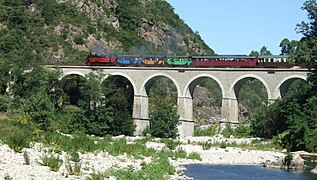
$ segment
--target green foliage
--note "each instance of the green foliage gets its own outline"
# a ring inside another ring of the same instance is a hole
[[[210,142],[205,142],[201,144],[203,149],[204,150],[208,150],[214,145]]]
[[[85,125],[84,127],[85,117],[84,112],[81,108],[74,106],[70,105],[64,107],[59,114],[56,119],[57,123],[56,121],[57,126],[56,129],[59,129],[61,132],[69,134],[76,133],[85,132]]]
[[[169,139],[164,138],[164,139],[161,140],[161,142],[165,144],[167,148],[169,148],[171,150],[175,150],[176,147],[181,145],[181,142],[177,140]]]
[[[6,174],[4,177],[4,180],[13,180],[13,179],[10,175]]]
[[[163,156],[157,159],[155,159],[150,163],[145,166],[144,166],[140,169],[142,170],[136,171],[131,167],[124,169],[114,170],[109,173],[108,172],[108,176],[113,175],[118,179],[135,179],[133,180],[142,179],[168,179],[168,175],[170,175],[174,174],[175,170],[175,169],[169,162],[167,158]]]
[[[293,159],[293,154],[290,152],[288,152],[283,161],[283,164],[287,166],[287,168],[288,170],[290,166]]]
[[[234,137],[239,138],[251,137],[251,129],[249,125],[247,124],[239,124],[234,130]]]
[[[55,157],[52,155],[45,155],[40,159],[42,160],[41,164],[44,166],[46,166],[50,167],[50,170],[57,172],[62,164],[63,162],[59,157]]]
[[[209,128],[203,129],[195,127],[194,132],[194,136],[213,136],[217,133],[218,133],[219,126],[217,125],[212,125],[208,127]]]
[[[188,154],[187,159],[195,159],[201,161],[202,159],[199,153],[195,152],[191,152],[193,153]]]
[[[232,128],[230,123],[228,122],[227,122],[224,129],[221,131],[221,133],[225,138],[229,138],[231,134],[232,136],[234,133],[234,129]]]
[[[12,101],[13,100],[9,97],[5,95],[0,95],[0,112],[7,112],[9,107],[10,107],[10,105]]]
[[[249,112],[254,113],[260,107],[267,104],[267,94],[266,89],[263,84],[259,80],[255,79],[248,79],[243,85],[239,91],[239,94],[237,95],[239,104],[242,104]]]
[[[150,127],[151,135],[155,137],[166,138],[174,138],[176,137],[178,132],[177,127],[177,126],[179,122],[179,116],[173,106],[172,103],[168,102],[164,103],[164,101],[162,104],[158,105],[157,109],[151,114],[150,121]]]
[[[32,135],[28,130],[21,130],[11,134],[6,140],[5,138],[4,142],[9,145],[8,146],[16,152],[22,152],[20,151],[24,148],[28,148],[31,141]]]
[[[82,36],[79,35],[75,37],[74,40],[75,44],[79,45],[83,45],[85,43],[82,37]]]
[[[70,160],[74,162],[80,162],[80,160],[79,153],[77,152],[70,152]]]

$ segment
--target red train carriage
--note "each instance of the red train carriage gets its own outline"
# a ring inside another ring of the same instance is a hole
[[[258,57],[241,55],[219,55],[215,56],[192,56],[192,65],[198,67],[256,67],[258,59]]]
[[[95,65],[112,64],[116,64],[116,57],[114,56],[109,55],[105,54],[102,54],[90,53],[87,58],[86,60],[86,64],[89,65]]]

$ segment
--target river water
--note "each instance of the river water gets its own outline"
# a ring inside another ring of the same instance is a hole
[[[288,171],[282,171],[284,170],[266,168],[261,166],[249,165],[217,165],[195,164],[185,165],[186,169],[184,172],[186,176],[192,177],[196,180],[196,179],[201,180],[259,180],[313,180],[317,180],[317,175],[314,175],[305,171],[304,172]]]

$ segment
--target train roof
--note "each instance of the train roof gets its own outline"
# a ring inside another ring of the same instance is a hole
[[[206,58],[207,59],[211,58],[209,59],[215,59],[219,58],[222,59],[226,58],[230,59],[237,58],[243,59],[256,58],[256,56],[239,55],[238,55],[195,55],[190,57],[200,59]]]
[[[291,56],[287,55],[261,55],[257,57],[261,58],[288,58]]]

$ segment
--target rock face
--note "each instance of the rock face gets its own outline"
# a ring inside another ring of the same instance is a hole
[[[214,94],[210,92],[207,88],[199,86],[196,86],[194,93],[194,97],[193,102],[195,108],[194,109],[194,115],[195,123],[199,125],[204,125],[212,123],[217,123],[221,118],[221,107],[219,107],[214,104],[215,96]]]
[[[315,168],[311,170],[312,173],[317,174],[317,165]]]

